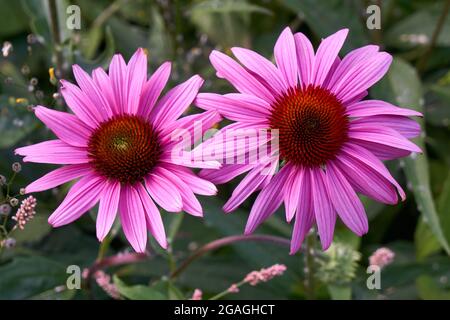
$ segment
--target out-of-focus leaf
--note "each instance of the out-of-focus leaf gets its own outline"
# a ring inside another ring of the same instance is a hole
[[[113,280],[120,294],[126,298],[132,300],[162,300],[167,297],[161,293],[153,288],[147,286],[141,285],[128,286],[118,277],[114,274]]]
[[[441,246],[435,236],[430,229],[422,219],[416,229],[415,238],[417,250],[417,255],[419,259],[423,259],[428,256],[440,250]],[[437,202],[437,206],[440,220],[445,238],[450,242],[450,216],[449,212],[450,204],[450,174],[447,174],[447,178],[444,184],[440,195]]]
[[[205,33],[216,42],[227,48],[239,45],[244,46],[248,46],[250,41],[249,36],[248,27],[250,20],[250,14],[257,13],[270,14],[271,12],[261,7],[246,2],[246,1],[227,0],[223,1],[203,1],[195,5],[189,10],[189,14],[192,21],[201,31]]]
[[[430,41],[438,20],[442,12],[444,1],[438,3],[430,2],[431,5],[426,9],[422,9],[400,21],[387,31],[385,38],[387,45],[398,48],[408,48],[420,45],[428,45]],[[450,20],[447,18],[437,40],[437,45],[442,46],[450,46]]]
[[[350,28],[350,33],[344,45],[344,51],[348,52],[356,47],[367,44],[368,40],[365,31],[367,28],[361,21],[360,15],[364,8],[361,2],[357,1],[349,1],[329,0],[325,1],[305,0],[282,0],[282,3],[306,21],[309,27],[317,34],[319,38],[324,38],[334,33],[343,28]]]
[[[26,30],[28,25],[28,21],[27,17],[22,8],[19,1],[0,0],[0,8],[3,8],[0,11],[0,37],[7,37],[12,36]]]
[[[426,121],[436,126],[450,128],[450,85],[443,86],[439,85],[435,85],[430,88],[430,92],[428,96],[426,110]]]
[[[436,282],[431,276],[423,275],[416,280],[416,284],[419,295],[422,299],[429,300],[450,300],[450,291],[441,289]]]
[[[165,279],[162,280],[152,285],[151,288],[159,292],[166,292],[167,298],[171,300],[183,300],[186,298],[185,297],[178,287],[177,288],[171,280]]]
[[[51,228],[47,220],[47,215],[40,215],[39,207],[37,207],[38,213],[32,220],[28,222],[23,230],[15,230],[14,237],[18,243],[22,243],[35,242],[40,240],[46,235],[50,232]]]
[[[21,257],[16,258],[10,263],[0,266],[0,291],[0,299],[23,299],[30,298],[65,284],[68,276],[66,272],[66,266],[55,261],[43,257],[35,256]]]
[[[335,300],[350,300],[351,298],[351,287],[349,286],[343,286],[329,285],[328,288],[328,290],[332,299]]]
[[[31,297],[29,298],[32,300],[68,300],[72,299],[75,295],[76,294],[76,290],[70,290],[65,286],[61,286],[46,291]]]
[[[98,67],[108,68],[111,59],[115,52],[115,41],[112,33],[109,27],[106,27],[105,33],[105,48],[103,52],[93,60],[89,60],[88,58],[83,56],[79,54],[75,54],[75,62],[83,68],[89,70]],[[92,47],[90,48],[86,48],[87,51],[85,52],[89,57],[95,53],[93,50],[97,48]],[[91,37],[99,37],[94,40],[100,41],[100,34],[91,33]],[[99,30],[98,32],[103,33]]]
[[[404,170],[409,183],[412,188],[418,208],[421,213],[424,220],[431,229],[441,245],[448,254],[450,254],[450,247],[443,233],[439,217],[436,210],[430,187],[429,168],[426,150],[424,141],[425,131],[423,119],[418,120],[422,127],[423,132],[420,138],[415,139],[415,143],[423,150],[423,154],[419,155],[413,153],[411,156],[401,160],[404,165]],[[393,103],[400,106],[414,109],[423,113],[423,107],[422,86],[415,69],[406,62],[395,58],[388,73],[372,91],[373,96]]]

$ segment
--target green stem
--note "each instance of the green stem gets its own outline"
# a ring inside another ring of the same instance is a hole
[[[217,294],[209,299],[210,300],[217,300],[229,294],[230,292],[227,287],[227,289]],[[243,280],[236,284],[236,287],[239,288],[246,283],[245,280]]]
[[[184,214],[183,213],[179,213],[174,215],[173,217],[169,228],[168,239],[169,247],[167,251],[169,260],[169,269],[171,273],[175,271],[177,267],[176,264],[176,260],[174,256],[173,248],[173,244],[175,240],[176,235],[181,227],[184,216]]]
[[[63,79],[63,57],[61,43],[61,37],[59,27],[58,16],[57,5],[56,0],[48,0],[49,13],[49,22],[52,36],[56,62],[56,76]]]
[[[314,276],[315,268],[314,261],[315,239],[315,232],[311,232],[308,236],[305,244],[304,263],[304,271],[305,277],[304,281],[305,293],[307,300],[315,300],[315,291],[314,287],[315,285]]]

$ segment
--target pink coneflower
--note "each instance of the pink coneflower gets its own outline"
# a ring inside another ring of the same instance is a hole
[[[377,100],[360,101],[367,95],[367,90],[386,73],[392,60],[391,56],[372,44],[352,51],[341,60],[338,55],[349,30],[344,29],[324,39],[315,53],[308,38],[301,33],[293,34],[287,27],[277,40],[274,51],[276,66],[256,52],[242,48],[231,48],[233,53],[242,65],[223,53],[214,50],[209,57],[219,76],[229,81],[240,93],[224,94],[200,93],[195,104],[206,110],[218,110],[223,116],[237,122],[222,129],[218,136],[225,136],[228,129],[278,129],[281,171],[268,177],[260,173],[270,165],[271,157],[263,157],[254,163],[224,165],[221,170],[203,170],[201,176],[215,183],[224,183],[245,172],[249,172],[237,187],[224,207],[225,212],[233,211],[254,192],[261,190],[252,208],[245,230],[246,234],[252,233],[258,225],[272,215],[284,201],[286,218],[289,222],[295,217],[290,253],[296,253],[309,229],[316,223],[322,246],[325,251],[331,244],[337,215],[355,233],[360,236],[368,232],[368,220],[357,192],[387,204],[395,204],[398,200],[397,191],[404,200],[405,194],[380,160],[399,158],[421,150],[407,139],[419,135],[420,127],[410,116],[422,116],[418,112],[397,107],[386,102]],[[230,149],[223,143],[225,152],[235,152],[233,144]],[[225,139],[218,139],[215,148],[219,150],[221,141],[230,142]]]
[[[213,195],[217,191],[213,184],[194,175],[188,167],[217,168],[218,162],[194,162],[179,156],[174,163],[171,154],[177,143],[170,138],[175,129],[182,129],[192,133],[194,122],[201,121],[205,130],[220,119],[216,111],[193,115],[177,120],[194,100],[203,82],[197,75],[172,89],[162,98],[158,99],[169,78],[171,67],[169,62],[163,63],[147,81],[147,58],[143,50],[139,48],[127,65],[121,55],[115,55],[111,62],[108,75],[102,68],[94,69],[91,77],[76,64],[73,69],[78,86],[62,80],[61,94],[74,114],[60,112],[40,106],[35,107],[35,114],[54,132],[58,139],[16,149],[16,153],[25,157],[23,161],[66,165],[49,173],[26,187],[26,193],[47,190],[72,180],[80,178],[72,187],[63,202],[49,218],[49,224],[58,227],[73,222],[99,202],[96,226],[98,239],[102,241],[109,231],[118,211],[125,235],[134,249],[140,253],[146,250],[147,228],[163,248],[168,247],[162,220],[155,202],[167,211],[176,212],[183,210],[195,216],[202,216],[202,208],[194,194]]]

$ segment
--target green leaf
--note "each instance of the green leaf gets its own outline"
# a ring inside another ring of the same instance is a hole
[[[349,286],[328,285],[327,287],[331,297],[334,300],[350,300],[351,298],[351,287]]]
[[[414,194],[418,209],[422,214],[423,218],[447,253],[450,254],[450,247],[443,233],[439,217],[436,210],[430,187],[429,167],[424,140],[425,133],[424,120],[418,120],[422,127],[423,133],[419,138],[415,139],[415,143],[424,151],[421,155],[414,154],[400,161],[404,164],[404,169],[406,176]],[[373,88],[372,93],[374,97],[389,101],[400,106],[414,109],[423,113],[423,107],[422,86],[415,69],[405,61],[395,58],[388,73],[378,85]]]
[[[128,299],[133,300],[163,300],[167,297],[161,293],[153,288],[147,286],[141,285],[128,286],[118,277],[115,274],[113,277],[113,281],[117,288],[120,294]]]
[[[21,7],[20,2],[16,1],[0,0],[0,8],[3,8],[0,11],[0,37],[4,38],[12,36],[20,33],[26,30],[28,25],[28,20],[26,15]]]
[[[0,299],[24,299],[31,298],[42,293],[56,288],[65,285],[68,275],[66,272],[66,266],[55,261],[43,257],[35,256],[17,257],[11,262],[4,265],[0,266],[0,291]]]
[[[17,242],[18,243],[22,243],[35,242],[40,240],[50,232],[51,228],[47,220],[48,216],[46,215],[41,215],[41,212],[38,206],[38,214],[30,221],[26,225],[26,227],[22,230],[19,229],[15,231],[14,235],[13,235]]]
[[[422,299],[429,300],[450,300],[450,291],[441,289],[436,282],[432,277],[427,275],[419,276],[416,281],[416,285],[419,295]]]
[[[329,0],[325,1],[307,0],[282,0],[283,4],[301,17],[305,19],[309,27],[316,33],[319,38],[324,38],[334,33],[343,28],[350,28],[348,39],[344,45],[344,51],[348,51],[356,47],[367,44],[367,36],[365,32],[366,28],[361,22],[359,15],[363,9],[362,4],[354,1],[349,1]]]

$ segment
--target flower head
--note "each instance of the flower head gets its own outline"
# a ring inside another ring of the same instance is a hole
[[[64,165],[27,186],[25,192],[30,193],[49,189],[78,178],[61,204],[49,218],[49,223],[57,227],[73,222],[99,202],[96,226],[98,238],[101,242],[109,232],[118,212],[125,235],[135,250],[139,252],[145,251],[148,229],[163,248],[168,247],[161,215],[155,203],[169,212],[185,211],[193,216],[202,216],[202,208],[194,194],[213,195],[217,191],[213,184],[196,176],[188,167],[213,168],[221,164],[215,161],[193,162],[185,157],[174,158],[172,154],[177,145],[171,135],[176,130],[183,130],[189,133],[193,132],[194,123],[201,123],[204,131],[221,119],[216,110],[180,118],[195,98],[204,80],[197,75],[170,90],[162,99],[158,99],[169,78],[171,67],[169,62],[162,64],[147,80],[147,57],[143,49],[138,49],[127,65],[120,54],[114,55],[109,68],[109,75],[101,68],[94,69],[92,77],[76,65],[72,68],[78,85],[62,80],[61,94],[74,114],[61,112],[37,105],[34,114],[55,133],[57,139],[17,149],[15,153],[24,156],[24,161]]]
[[[16,221],[19,228],[23,230],[27,222],[34,218],[35,213],[36,215],[35,208],[37,203],[36,199],[32,196],[30,196],[25,199],[22,202],[19,208],[16,213],[12,218],[12,219]]]
[[[287,270],[286,266],[282,264],[276,264],[268,268],[264,268],[258,271],[253,271],[248,274],[244,279],[244,283],[249,283],[250,285],[255,286],[262,282],[266,282],[269,281],[275,277],[280,276]]]
[[[367,90],[385,75],[393,59],[388,53],[379,51],[378,46],[370,45],[352,51],[341,59],[338,55],[349,31],[345,28],[324,39],[316,52],[308,39],[301,33],[293,33],[287,27],[277,40],[274,50],[276,65],[255,52],[244,48],[231,48],[232,52],[241,64],[223,53],[214,50],[209,57],[219,77],[227,80],[240,92],[222,95],[210,93],[200,93],[195,101],[196,105],[206,110],[218,110],[224,117],[236,122],[225,127],[208,142],[203,145],[207,153],[211,150],[221,150],[226,154],[220,159],[226,163],[220,170],[202,170],[201,176],[217,184],[229,181],[237,176],[247,172],[224,207],[225,212],[233,211],[253,193],[260,191],[251,210],[245,230],[246,234],[252,233],[258,225],[272,215],[284,201],[287,222],[295,218],[291,246],[291,253],[298,251],[308,231],[316,223],[323,250],[327,249],[332,241],[337,216],[355,233],[360,236],[368,232],[368,220],[357,192],[384,203],[396,204],[399,196],[404,199],[405,193],[381,161],[405,156],[422,150],[407,139],[420,135],[420,127],[410,116],[422,116],[419,112],[401,108],[380,100],[361,100],[368,94]],[[236,129],[261,132],[255,143],[245,143],[239,148],[234,144],[236,136],[227,133]],[[242,157],[247,161],[230,163],[235,156]],[[257,161],[250,160],[254,155],[258,153]],[[281,170],[275,174],[276,166],[282,166]],[[259,152],[264,147],[265,153]],[[270,133],[266,139],[268,129]]]
[[[382,268],[390,264],[394,261],[395,255],[393,251],[388,248],[383,247],[378,249],[369,257],[369,264],[372,265],[378,266],[378,267]]]

